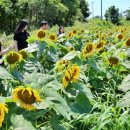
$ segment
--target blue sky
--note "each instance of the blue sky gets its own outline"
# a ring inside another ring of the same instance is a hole
[[[103,4],[103,15],[104,17],[105,10],[109,8],[107,7],[111,7],[109,6],[114,5],[118,8],[119,8],[119,12],[121,12],[129,8],[130,6],[130,0],[102,0]],[[101,0],[85,0],[88,1],[89,5],[90,12],[92,12],[92,6],[92,2],[94,2],[93,7],[94,7],[94,11],[93,12],[94,12],[94,16],[99,15],[99,17],[101,13],[100,9],[101,11],[101,4],[100,6]],[[89,16],[92,17],[92,16],[93,15]]]

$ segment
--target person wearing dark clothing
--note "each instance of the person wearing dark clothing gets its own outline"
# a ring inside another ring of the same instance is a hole
[[[64,26],[60,26],[59,28],[59,32],[58,32],[57,36],[61,36],[59,35],[64,34]]]
[[[14,34],[14,42],[15,50],[18,51],[28,47],[28,42],[26,41],[29,36],[29,33],[27,31],[27,25],[28,25],[27,21],[23,19],[23,21],[22,19],[16,30]]]

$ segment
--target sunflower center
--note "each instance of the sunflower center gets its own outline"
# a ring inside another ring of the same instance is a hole
[[[72,35],[71,31],[69,34],[69,37],[73,36]]]
[[[96,47],[97,48],[101,48],[103,46],[103,42],[99,42]]]
[[[75,30],[73,30],[73,34],[76,34],[78,32]]]
[[[93,50],[93,46],[92,45],[88,45],[86,48],[87,53],[88,52],[91,52]]]
[[[70,51],[74,50],[74,47],[70,47]]]
[[[122,39],[123,37],[122,33],[121,35],[120,33],[118,36],[118,39]]]
[[[69,77],[67,76],[65,76],[66,81],[69,81]]]
[[[7,56],[7,61],[9,64],[13,64],[17,62],[19,59],[19,55],[15,53],[12,53],[14,54],[9,54],[11,55]]]
[[[29,91],[25,90],[24,91],[22,90],[18,92],[18,96],[21,101],[26,104],[32,104],[36,101],[36,97],[35,97],[33,92],[31,90],[32,94],[30,96]]]
[[[24,51],[20,51],[22,52],[18,52],[22,55],[23,60],[24,59],[28,58],[27,57],[27,53]]]
[[[40,38],[44,38],[45,36],[45,32],[41,31],[39,32],[38,33],[38,37]]]
[[[110,57],[112,58],[109,58],[109,61],[110,63],[115,65],[118,64],[119,61],[118,58],[114,57]]]
[[[55,36],[53,35],[51,35],[50,38],[51,40],[55,40]]]
[[[129,46],[130,46],[130,39],[129,39],[126,41],[126,45]]]

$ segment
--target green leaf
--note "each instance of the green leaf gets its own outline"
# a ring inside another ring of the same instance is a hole
[[[6,101],[5,97],[0,96],[0,103],[2,103]]]
[[[27,121],[29,120],[23,119],[25,118],[21,115],[12,115],[11,117],[11,121],[13,125],[13,130],[38,130],[30,123],[32,122]]]
[[[74,87],[77,88],[75,89],[85,93],[86,95],[89,99],[93,99],[93,96],[91,91],[89,87],[90,84],[78,84],[80,83],[74,85]]]
[[[32,87],[37,89],[40,88],[45,85],[49,83],[50,81],[54,80],[54,75],[52,75],[44,74],[35,72],[30,74],[29,73],[25,73],[23,77],[23,82],[26,84],[30,84]]]
[[[36,38],[34,36],[30,37],[32,36],[28,37],[27,41],[29,44],[33,44],[36,40]]]
[[[13,79],[13,76],[4,68],[0,66],[0,79]]]
[[[81,114],[88,113],[91,111],[91,106],[89,100],[84,92],[79,92],[78,96],[76,97],[76,101],[75,102],[72,106],[72,110],[77,113]]]
[[[38,46],[40,53],[43,53],[44,49],[46,48],[47,44],[45,41],[43,41],[39,43]]]
[[[70,60],[74,58],[78,55],[78,52],[73,51],[69,53],[62,58],[64,60]]]
[[[50,122],[52,126],[55,130],[67,130],[64,128],[62,128],[64,127],[60,125],[58,119],[54,116],[53,116],[50,121]]]
[[[129,90],[117,104],[118,107],[130,107],[130,92]]]
[[[56,90],[50,87],[47,87],[47,86],[43,88],[44,95],[47,97],[45,101],[44,100],[45,105],[49,107],[49,106],[52,107],[53,105],[53,109],[58,113],[56,114],[60,114],[69,120],[70,120],[70,115],[72,114],[71,111],[71,110],[66,101]]]
[[[58,43],[59,49],[60,47],[62,54],[63,52],[66,53],[68,52],[68,48],[66,46],[59,44]]]
[[[130,74],[127,76],[126,76],[119,87],[119,89],[120,89],[125,92],[129,90],[130,90]]]

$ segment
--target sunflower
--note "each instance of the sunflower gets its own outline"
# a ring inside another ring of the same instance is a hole
[[[105,40],[106,38],[105,34],[104,36],[103,34],[101,37],[101,40]]]
[[[67,49],[70,51],[75,51],[75,48],[72,46],[71,46]]]
[[[66,70],[65,75],[62,80],[64,87],[67,87],[70,81],[71,82],[76,82],[80,74],[80,68],[76,65],[74,65],[72,66]]]
[[[112,57],[108,58],[109,63],[111,66],[115,66],[119,64],[119,59],[116,57]]]
[[[77,30],[75,28],[72,32],[73,35],[77,34]]]
[[[125,45],[127,48],[130,48],[130,38],[126,40]]]
[[[20,101],[20,105],[23,109],[24,108],[29,111],[31,110],[35,110],[36,109],[34,105],[33,104],[37,102],[41,102],[42,101],[37,91],[32,89],[32,88],[29,87],[25,88],[23,86],[19,86],[19,87],[13,90],[13,98],[15,102],[16,102]]]
[[[118,34],[117,37],[119,40],[123,39],[124,37],[122,33],[120,34]]]
[[[80,73],[80,69],[77,65],[73,65],[75,66],[72,66],[71,71],[71,81],[76,82],[78,77],[79,77]]]
[[[22,61],[22,55],[16,52],[10,52],[9,55],[8,53],[5,59],[5,60],[7,63],[7,64],[11,65],[15,65],[17,63]]]
[[[104,47],[104,41],[99,41],[96,45],[95,49],[98,51],[101,51]]]
[[[4,122],[5,113],[8,113],[8,109],[5,103],[0,103],[0,128],[2,125],[3,120]]]
[[[64,87],[67,87],[71,79],[71,76],[69,70],[66,70],[65,75],[62,80]]]
[[[91,43],[89,43],[83,48],[82,52],[84,57],[88,57],[92,55],[94,51],[94,44],[90,42]]]
[[[82,34],[85,32],[83,29],[79,32]]]
[[[73,37],[73,32],[69,32],[68,36],[69,38]]]
[[[44,40],[46,37],[46,32],[44,30],[40,30],[37,32],[37,36],[38,40]]]
[[[96,34],[96,38],[99,38],[101,36],[98,34]]]
[[[58,41],[57,40],[57,36],[54,34],[50,34],[49,39],[54,42]]]
[[[21,54],[23,59],[26,59],[28,55],[26,51],[25,50],[21,50],[20,49],[19,54]]]
[[[59,72],[63,71],[67,66],[68,68],[69,62],[68,60],[61,60],[57,62],[56,65],[57,71]]]

